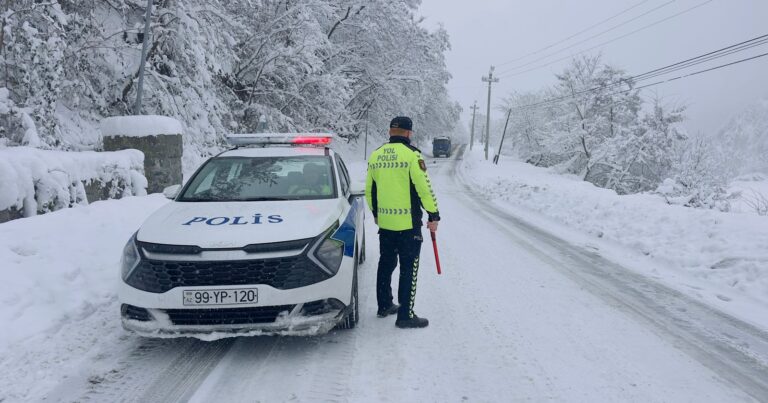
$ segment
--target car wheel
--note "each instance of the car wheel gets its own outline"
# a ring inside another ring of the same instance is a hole
[[[342,330],[355,328],[356,325],[359,319],[359,315],[358,286],[357,272],[358,266],[356,262],[354,269],[350,303],[351,309],[341,322],[335,327],[338,329],[342,329]]]

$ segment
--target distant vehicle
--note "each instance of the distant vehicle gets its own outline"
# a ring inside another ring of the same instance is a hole
[[[350,183],[349,174],[339,155],[329,148],[331,135],[254,134],[228,136],[229,142],[237,147],[211,158],[199,168],[179,192],[179,186],[169,187],[164,193],[173,200],[150,216],[128,242],[123,251],[121,280],[119,291],[123,327],[146,337],[181,336],[219,332],[246,334],[311,335],[324,333],[335,327],[354,328],[359,316],[357,267],[364,259],[363,203],[364,185]]]
[[[433,151],[432,153],[434,157],[444,156],[449,158],[451,154],[451,139],[447,137],[438,137],[433,139]]]

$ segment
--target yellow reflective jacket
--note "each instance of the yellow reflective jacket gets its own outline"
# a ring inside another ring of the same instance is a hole
[[[401,231],[420,227],[422,223],[422,207],[427,211],[430,221],[440,221],[436,198],[419,149],[411,145],[409,138],[398,136],[392,136],[389,143],[385,144],[373,152],[368,161],[368,167],[366,181],[366,200],[374,215],[378,220],[378,225],[382,230]]]

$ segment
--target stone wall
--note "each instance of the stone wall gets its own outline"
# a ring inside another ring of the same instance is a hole
[[[21,218],[23,218],[23,212],[13,207],[5,210],[0,210],[0,223],[1,223]]]
[[[182,136],[178,134],[170,134],[167,135],[131,136],[105,135],[103,139],[104,151],[114,151],[128,149],[136,149],[144,152],[144,173],[148,182],[147,193],[161,193],[165,187],[182,183],[182,159],[183,149]]]
[[[97,201],[119,198],[125,192],[127,185],[124,181],[117,180],[109,183],[102,183],[97,180],[91,180],[89,181],[82,181],[83,186],[87,199],[87,203],[91,203]],[[0,210],[0,223],[2,223],[17,219],[24,218],[23,210],[16,207],[11,207],[4,210]],[[80,202],[76,200],[64,201],[71,207],[77,204],[82,204],[86,201]],[[38,209],[37,214],[43,214],[47,211]],[[76,193],[73,188],[71,190],[72,195]]]
[[[144,166],[144,155],[139,151],[134,149],[112,152],[43,150],[30,147],[0,147],[0,215],[0,223],[20,218],[42,214],[106,199],[146,195],[146,179],[143,174]]]

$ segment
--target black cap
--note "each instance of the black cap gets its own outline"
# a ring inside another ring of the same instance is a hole
[[[411,131],[412,129],[412,120],[408,117],[403,116],[400,116],[393,118],[390,123],[390,128],[398,128]]]

